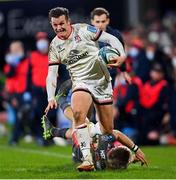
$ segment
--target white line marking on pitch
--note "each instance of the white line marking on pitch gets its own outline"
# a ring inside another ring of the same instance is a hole
[[[42,148],[40,152],[40,150],[35,150],[26,148],[16,147],[11,147],[10,150],[18,151],[28,153],[37,154],[41,155],[50,156],[64,158],[71,159],[71,156],[65,154],[53,153],[55,152],[42,151]],[[0,145],[0,148],[5,149],[10,147],[4,145]]]

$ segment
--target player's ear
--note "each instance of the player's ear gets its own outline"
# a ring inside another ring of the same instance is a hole
[[[71,19],[69,17],[67,20],[68,24],[71,24]]]
[[[108,26],[110,22],[110,18],[107,18],[107,24]]]
[[[91,17],[91,24],[94,25],[94,21]]]

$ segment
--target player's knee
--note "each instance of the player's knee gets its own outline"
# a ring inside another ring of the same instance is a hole
[[[73,114],[75,122],[75,123],[79,123],[85,121],[84,113],[80,110],[75,110],[74,112],[73,110]]]

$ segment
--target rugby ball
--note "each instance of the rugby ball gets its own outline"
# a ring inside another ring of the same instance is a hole
[[[120,55],[119,51],[116,49],[110,46],[104,46],[106,47],[102,47],[99,51],[98,55],[100,60],[102,60],[105,64],[109,64],[110,63],[110,59],[114,57],[119,57]]]

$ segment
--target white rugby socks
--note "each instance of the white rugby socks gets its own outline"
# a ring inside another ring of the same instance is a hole
[[[80,149],[83,155],[84,161],[89,161],[92,165],[92,158],[90,150],[90,137],[87,125],[85,124],[83,124],[75,128],[76,134],[77,139],[80,146]]]

